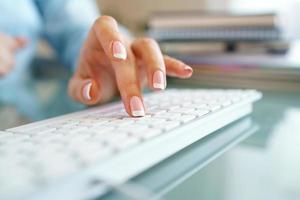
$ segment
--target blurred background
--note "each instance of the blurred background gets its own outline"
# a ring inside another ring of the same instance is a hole
[[[170,85],[185,87],[197,87],[252,88],[270,91],[299,91],[300,85],[299,58],[299,46],[297,41],[300,36],[299,16],[300,0],[184,0],[153,0],[149,1],[143,0],[118,1],[102,0],[95,1],[102,14],[110,15],[115,18],[135,36],[149,36],[155,38],[159,43],[163,52],[183,60],[194,68],[194,76],[188,80],[169,79]],[[6,128],[82,109],[85,107],[76,103],[67,96],[66,89],[68,80],[72,72],[62,66],[58,60],[57,55],[45,40],[39,40],[35,58],[30,68],[30,83],[21,85],[25,88],[16,90],[19,97],[23,102],[15,101],[11,102],[7,100],[9,95],[4,93],[4,101],[0,100],[0,129]]]
[[[180,185],[167,195],[166,199],[214,199],[225,199],[250,200],[254,199],[293,200],[300,199],[299,149],[300,87],[300,46],[298,41],[300,37],[300,0],[149,0],[132,0],[128,1],[98,0],[97,4],[102,14],[111,15],[121,24],[137,36],[147,35],[155,38],[165,53],[181,59],[193,67],[194,71],[193,78],[186,80],[180,80],[173,78],[168,80],[168,87],[217,88],[253,88],[263,91],[264,97],[256,107],[253,115],[256,123],[260,126],[260,130],[247,140],[202,170],[193,178]],[[0,93],[3,97],[0,102],[0,130],[51,117],[83,109],[86,107],[74,102],[67,95],[67,84],[72,72],[68,69],[62,66],[53,50],[45,40],[39,40],[36,56],[30,68],[30,81],[15,87],[7,93],[3,94],[0,86]]]
[[[201,11],[211,11],[241,13],[267,13],[274,12],[280,15],[280,20],[285,29],[287,37],[300,37],[300,28],[297,24],[300,17],[298,11],[300,8],[300,0],[254,0],[250,1],[244,0],[187,0],[183,1],[179,0],[163,0],[165,1],[155,0],[150,1],[144,0],[130,0],[125,3],[121,3],[117,1],[97,0],[98,4],[102,13],[111,15],[117,18],[120,22],[128,27],[132,30],[138,33],[143,32],[146,24],[147,24],[149,17],[153,12],[162,11],[188,11],[192,10]]]

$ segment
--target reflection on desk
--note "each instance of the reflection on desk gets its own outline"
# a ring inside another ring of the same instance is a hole
[[[300,94],[276,93],[265,93],[264,99],[255,106],[255,111],[253,115],[253,120],[260,125],[260,129],[246,140],[204,168],[192,177],[175,188],[166,195],[164,199],[192,199],[245,200],[263,200],[267,199],[286,200],[293,200],[300,199],[300,192],[299,188],[300,182],[300,134],[299,136],[300,125],[299,121],[300,115]]]
[[[140,185],[155,191],[158,194],[164,196],[169,192],[176,191],[176,186],[194,176],[199,171],[200,171],[214,160],[230,149],[234,147],[239,143],[247,138],[258,130],[258,126],[253,122],[251,117],[248,117],[241,119],[206,137],[182,151],[146,172],[135,178],[133,181]],[[198,198],[198,196],[194,196],[193,198]],[[190,199],[189,197],[184,199]]]

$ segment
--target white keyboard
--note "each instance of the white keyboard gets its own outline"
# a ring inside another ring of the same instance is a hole
[[[10,129],[0,133],[0,199],[25,199],[25,194],[29,195],[51,185],[81,172],[88,171],[106,180],[111,180],[115,182],[124,182],[182,149],[216,130],[252,112],[252,102],[261,98],[261,93],[253,90],[175,90],[148,94],[144,96],[147,115],[142,118],[130,118],[125,112],[123,106],[120,102],[94,108],[79,112]]]

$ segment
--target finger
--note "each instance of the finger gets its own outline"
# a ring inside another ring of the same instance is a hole
[[[101,46],[106,55],[108,56],[110,60],[115,61],[122,60],[126,60],[127,56],[127,53],[124,40],[118,29],[118,25],[115,19],[109,16],[101,16],[101,17],[97,19],[93,27],[94,38],[90,39],[89,46],[94,46],[96,49],[95,45]],[[99,41],[96,43],[95,40]],[[100,43],[100,45],[98,44],[97,43]]]
[[[100,104],[106,102],[116,95],[115,92],[117,90],[112,90],[109,84],[107,86],[109,87],[101,87],[100,89],[101,83],[102,81],[98,79],[90,79],[86,78],[86,79],[79,76],[73,76],[70,80],[69,82],[68,89],[69,96],[73,98],[76,101],[86,105],[93,105]]]
[[[84,79],[81,77],[76,75],[72,77],[69,82],[68,91],[69,95],[75,100],[86,105],[93,105],[99,102],[100,97],[101,98],[99,86],[98,86],[97,82],[91,79]]]
[[[126,48],[128,56],[128,58],[122,62],[112,61],[112,65],[115,72],[117,85],[124,104],[126,110],[128,114],[134,117],[140,117],[145,115],[145,110],[143,100],[141,94],[141,89],[140,85],[139,74],[135,61],[133,54],[129,48]]]
[[[172,76],[182,78],[187,78],[191,77],[193,73],[193,69],[192,68],[181,61],[178,60],[174,58],[172,58],[168,56],[164,56],[164,61],[166,66],[167,74],[168,76]]]
[[[115,78],[111,77],[111,72],[106,71],[104,67],[100,67],[103,63],[107,63],[103,56],[100,52],[88,51],[81,51],[81,58],[78,64],[76,71],[73,76],[70,80],[69,85],[69,95],[75,100],[84,104],[89,105],[93,105],[102,103],[107,101],[116,95],[116,86],[113,79]],[[94,57],[98,54],[97,58]],[[94,66],[97,65],[98,67]]]
[[[91,65],[92,65],[91,59],[94,55],[93,51],[88,51],[84,49],[80,52],[80,59],[77,66],[76,71],[73,75],[69,82],[68,89],[69,96],[71,96],[74,100],[84,104],[87,105],[93,105],[100,101],[101,97],[101,87],[100,89],[101,84],[99,84],[98,80],[100,80],[97,75],[97,73],[93,73]]]
[[[137,58],[142,60],[142,65],[145,66],[147,72],[148,86],[153,89],[156,90],[162,90],[166,88],[166,70],[164,61],[163,56],[158,45],[153,39],[147,38],[140,38],[142,39],[137,39],[132,45],[132,47],[133,51]]]
[[[97,39],[101,45],[105,53],[108,57],[114,70],[115,75],[118,88],[126,110],[129,115],[136,117],[144,116],[145,114],[144,104],[141,95],[141,91],[138,76],[138,72],[133,54],[127,43],[121,35],[118,30],[118,26],[116,21],[112,17],[106,16],[101,16],[96,22],[93,27],[94,32]],[[94,44],[87,44],[91,46]],[[89,41],[93,41],[92,39]]]

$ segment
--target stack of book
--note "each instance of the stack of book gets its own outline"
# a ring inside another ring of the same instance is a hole
[[[281,90],[300,91],[300,58],[297,62],[289,56],[290,46],[289,42],[284,40],[282,32],[277,22],[278,20],[276,14],[247,15],[217,14],[203,14],[191,12],[185,13],[172,12],[170,13],[157,13],[153,14],[149,21],[149,32],[150,36],[158,40],[163,52],[182,60],[193,67],[194,71],[193,77],[186,80],[170,79],[176,83],[199,86],[212,87],[235,88],[251,88],[271,90]]]
[[[212,40],[229,41],[254,41],[277,40],[280,36],[280,31],[278,27],[277,19],[275,14],[249,15],[219,14],[221,13],[213,14],[203,14],[196,12],[169,12],[165,13],[154,13],[150,18],[149,23],[150,35],[160,41],[189,40],[204,40],[208,41]]]
[[[230,88],[253,88],[262,90],[283,91],[293,91],[300,92],[300,59],[297,60],[291,53],[285,55],[263,54],[229,54],[209,55],[189,56],[191,57],[183,56],[178,56],[177,58],[182,60],[194,68],[194,75],[189,79],[175,79],[169,80],[174,83],[191,86],[213,87]]]
[[[281,52],[285,52],[288,47],[286,43],[281,41],[282,35],[277,22],[278,20],[276,14],[246,15],[237,15],[224,13],[204,14],[197,12],[167,12],[165,13],[155,13],[150,17],[148,25],[149,29],[149,35],[159,42],[163,51],[169,54],[180,54],[184,53],[187,54],[208,53],[230,51],[237,51],[251,49],[252,52],[255,49],[268,51]]]

